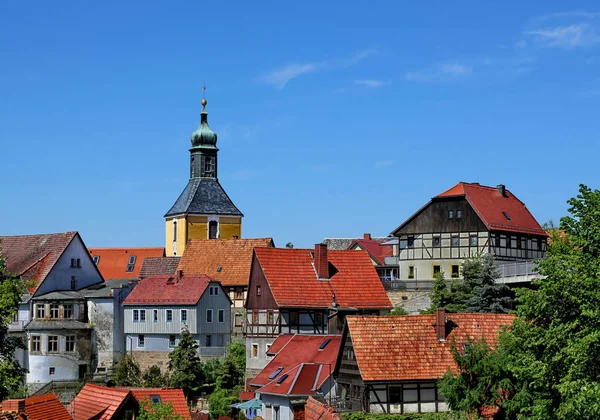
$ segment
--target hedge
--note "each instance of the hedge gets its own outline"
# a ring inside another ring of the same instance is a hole
[[[355,413],[337,413],[345,420],[463,420],[467,418],[461,413],[441,412],[443,413],[423,413],[401,414],[377,414],[357,412]]]

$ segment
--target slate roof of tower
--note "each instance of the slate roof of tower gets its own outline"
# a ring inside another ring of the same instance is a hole
[[[218,181],[219,180],[204,178],[195,178],[190,180],[177,200],[170,210],[166,213],[164,217],[168,217],[183,214],[213,214],[235,216],[243,216],[239,209],[235,206]]]

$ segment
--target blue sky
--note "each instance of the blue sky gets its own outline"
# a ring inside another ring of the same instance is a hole
[[[540,223],[558,219],[567,212],[566,200],[576,194],[579,182],[598,189],[598,158],[600,151],[600,8],[596,2],[402,2],[398,1],[332,2],[195,2],[44,2],[0,2],[0,116],[0,138],[3,173],[0,235],[79,230],[88,246],[164,246],[164,215],[187,184],[190,136],[198,125],[203,81],[207,84],[209,123],[219,136],[219,180],[244,215],[243,237],[273,236],[277,245],[311,246],[325,237],[357,237],[364,232],[386,235],[435,195],[462,180],[490,185],[503,183],[525,203]]]

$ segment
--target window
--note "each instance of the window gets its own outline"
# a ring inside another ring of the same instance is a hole
[[[133,255],[129,257],[128,266],[127,264],[126,272],[132,272],[134,269],[135,264],[136,260],[136,256],[134,255]]]
[[[210,287],[209,288],[209,293],[210,295],[214,295],[214,291],[212,286]]]
[[[139,348],[143,348],[145,345],[145,336],[143,335],[138,335],[138,343],[137,347]]]
[[[256,285],[256,296],[261,296],[261,287],[260,285]]]
[[[169,347],[174,349],[176,341],[175,335],[170,335],[169,338]]]
[[[72,319],[73,317],[73,305],[71,304],[67,304],[63,306],[63,318],[68,319]]]
[[[421,384],[420,387],[420,398],[419,398],[421,402],[432,402],[436,400],[436,397],[435,388],[434,384]]]
[[[274,324],[274,315],[273,311],[268,311],[267,314],[267,324],[271,325]]]
[[[408,239],[407,244],[408,248],[414,248],[414,237],[408,237]]]
[[[182,309],[180,314],[180,318],[182,323],[186,323],[187,321],[187,310],[183,309]]]
[[[456,218],[462,218],[462,211],[460,210],[456,210]]]
[[[213,176],[214,166],[214,161],[212,156],[205,156],[204,159],[204,176],[212,177]]]
[[[212,336],[210,335],[206,335],[205,340],[205,347],[211,347],[212,343]]]
[[[73,268],[80,268],[81,266],[81,262],[80,258],[71,258],[71,265],[69,265]]]
[[[207,309],[206,314],[206,322],[209,323],[213,322],[213,310],[211,309]]]
[[[323,313],[319,312],[315,313],[315,324],[318,326],[322,326],[323,324]]]
[[[258,359],[259,348],[259,344],[257,343],[252,343],[251,354],[251,358],[254,359]]]
[[[517,249],[521,249],[522,247],[522,242],[520,237],[517,237],[516,240],[516,247]]]
[[[415,277],[415,266],[411,265],[409,266],[408,267],[408,279],[414,279]]]
[[[219,287],[217,286],[211,286],[209,291],[210,295],[218,295],[219,293]]]
[[[153,312],[153,322],[158,322],[158,310],[154,309]]]
[[[479,246],[478,245],[478,239],[477,235],[471,235],[469,238],[469,245],[473,247]]]
[[[460,243],[460,241],[459,236],[456,235],[451,237],[451,246],[454,247],[458,247]]]
[[[214,295],[219,295],[219,286],[215,286],[214,289]]]
[[[258,324],[258,312],[254,311],[253,313],[252,311],[252,323],[254,324]]]
[[[146,310],[140,310],[140,322],[145,322],[146,320]]]
[[[171,309],[167,309],[166,312],[166,322],[172,322],[173,318],[173,311]]]
[[[129,260],[128,264],[130,265],[134,265],[136,261],[136,257],[135,255],[131,255],[129,258]]]
[[[49,375],[54,375],[55,373],[55,367],[49,367]]]
[[[293,311],[291,312],[290,313],[290,325],[298,325],[299,323],[299,314],[297,311]]]
[[[59,305],[57,304],[51,304],[50,307],[50,318],[53,319],[58,319],[59,317]]]
[[[243,314],[239,313],[236,313],[234,318],[234,322],[236,327],[240,327],[243,326]]]
[[[507,212],[505,211],[502,212],[502,213],[509,222],[511,219]]]
[[[284,368],[285,367],[279,367],[267,378],[270,380],[272,380],[279,375]]]
[[[433,246],[436,247],[440,247],[441,245],[441,238],[438,236],[434,236],[433,239]]]
[[[433,265],[432,269],[433,275],[434,277],[441,272],[441,266],[439,265]]]
[[[94,264],[97,265],[98,265],[100,257],[101,256],[94,256],[93,259]]]
[[[244,293],[243,289],[236,289],[235,292],[234,299],[237,300],[243,300],[244,298]]]
[[[390,386],[389,389],[389,401],[387,401],[391,404],[396,404],[401,402],[401,387],[397,386]]]
[[[455,218],[454,217],[454,212],[453,210],[449,210],[448,214],[448,218],[451,219]]]
[[[459,265],[453,264],[455,265],[451,265],[451,277],[454,278],[458,278],[459,276]]]
[[[69,335],[71,336],[66,336],[66,342],[65,351],[68,352],[74,352],[75,350],[75,336],[73,335]]]
[[[45,316],[45,305],[43,304],[37,304],[36,307],[37,307],[36,318],[44,318]]]
[[[71,282],[70,287],[71,285],[71,290],[76,290],[77,288],[77,283],[76,278],[75,276],[71,276]]]
[[[218,233],[218,222],[213,220],[209,222],[209,239],[217,239]]]
[[[218,322],[223,323],[224,321],[224,311],[223,309],[219,309],[218,312]]]
[[[135,309],[137,310],[133,310],[133,321],[134,323],[139,322],[139,310]]]
[[[161,399],[159,395],[151,395],[149,396],[152,403],[156,404],[161,402]]]
[[[417,384],[407,384],[403,386],[403,401],[406,402],[417,402],[418,400],[418,393]]]
[[[41,336],[37,335],[33,335],[31,338],[31,352],[41,352]]]
[[[50,353],[57,353],[59,350],[59,337],[55,335],[49,335],[48,338],[47,352]]]
[[[173,220],[173,241],[176,242],[177,240],[177,221],[175,220]]]

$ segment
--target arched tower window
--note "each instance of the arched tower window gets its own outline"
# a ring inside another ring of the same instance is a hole
[[[177,240],[177,221],[175,220],[173,220],[173,241],[176,242]]]
[[[210,221],[209,224],[209,239],[217,239],[218,229],[218,222],[216,221]]]

